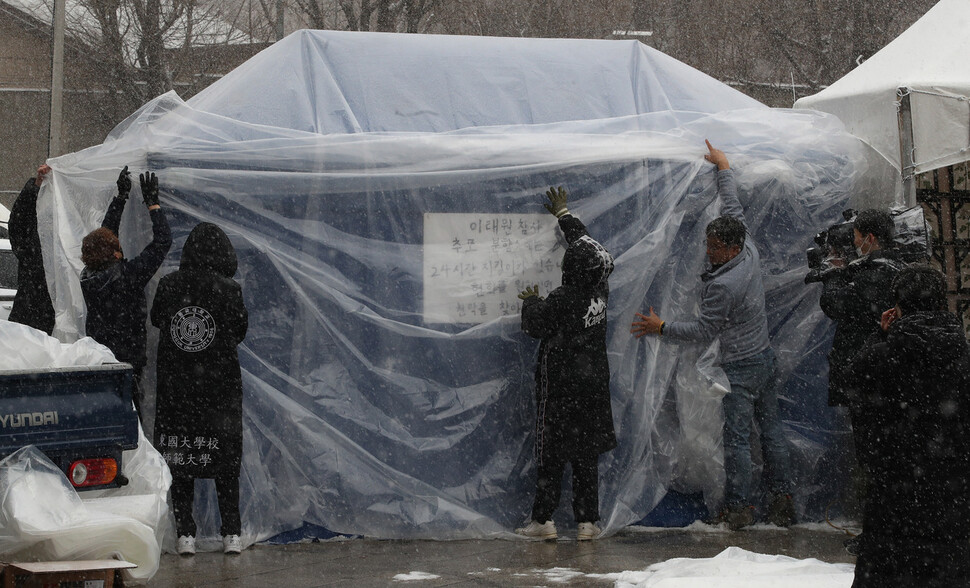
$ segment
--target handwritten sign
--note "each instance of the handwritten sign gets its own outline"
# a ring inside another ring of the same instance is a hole
[[[424,297],[423,312],[425,321],[431,323],[477,324],[520,313],[521,301],[517,295],[527,287],[538,284],[542,296],[561,284],[561,264],[564,247],[560,242],[556,220],[552,215],[530,214],[499,214],[425,213],[424,219],[423,286]]]

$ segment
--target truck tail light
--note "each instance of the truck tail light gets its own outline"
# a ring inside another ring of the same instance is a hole
[[[75,487],[84,487],[108,484],[114,481],[118,472],[117,461],[113,458],[95,458],[78,460],[72,463],[69,469],[69,476],[72,483]]]

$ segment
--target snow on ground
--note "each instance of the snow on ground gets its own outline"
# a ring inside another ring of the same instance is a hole
[[[623,529],[623,533],[654,533],[676,531],[681,531],[695,533],[732,533],[724,523],[717,525],[708,525],[699,520],[683,527],[649,527],[633,525]],[[802,523],[792,526],[795,528],[818,532],[829,532],[855,535],[861,532],[861,527],[859,523],[852,521],[834,520],[830,522],[808,523]],[[745,528],[746,532],[755,531],[786,532],[785,528],[765,523],[758,523]]]
[[[585,580],[592,584],[613,585],[617,588],[848,588],[853,583],[854,564],[831,564],[812,558],[800,560],[786,556],[759,554],[736,547],[729,547],[713,558],[674,558],[642,569],[606,574],[587,574],[571,568],[535,569],[515,575],[534,578],[536,582],[547,585],[564,584]],[[624,533],[652,533],[679,530],[694,533],[731,533],[725,525],[709,525],[697,521],[685,527],[675,528],[631,526],[624,529]],[[856,533],[860,531],[857,522],[836,520],[830,522],[798,524],[798,528],[817,532]],[[786,532],[783,528],[767,524],[756,524],[747,531]],[[502,570],[489,567],[486,572],[467,572],[473,576],[485,576]]]
[[[737,547],[729,547],[713,558],[676,558],[650,566],[645,571],[627,571],[616,574],[592,575],[588,577],[614,580],[616,588],[709,588],[714,585],[720,588],[776,588],[780,586],[787,588],[849,588],[853,582],[854,564],[831,564],[813,558],[800,560],[786,556],[757,554]]]
[[[439,578],[440,576],[424,572],[416,571],[412,571],[406,574],[398,574],[391,578],[395,581],[408,582],[417,581],[434,580]]]
[[[514,574],[519,577],[528,577],[543,585],[569,584],[585,581],[589,584],[606,585],[612,584],[618,588],[850,588],[853,581],[854,565],[845,563],[833,564],[812,558],[800,560],[786,556],[759,554],[736,547],[729,547],[713,558],[676,558],[652,565],[644,569],[605,574],[589,574],[570,568],[535,569]],[[652,533],[679,530],[694,533],[730,533],[725,524],[711,526],[695,520],[690,526],[676,528],[632,526],[624,529],[624,533]],[[798,524],[798,528],[817,532],[858,533],[860,529],[857,522],[836,520],[830,522]],[[436,579],[440,576],[422,572],[413,571],[407,574],[397,574],[394,581],[411,582]],[[787,530],[767,523],[750,526],[747,531],[785,532]],[[468,571],[469,576],[487,576],[503,570],[491,567],[484,571]]]
[[[713,558],[676,558],[652,565],[644,570],[602,574],[587,574],[571,568],[536,569],[515,574],[519,577],[528,577],[543,585],[566,584],[581,580],[586,585],[611,583],[618,588],[849,588],[853,582],[854,564],[830,564],[813,558],[801,560],[781,555],[763,555],[735,547],[729,547]],[[421,572],[411,572],[409,580],[432,579],[438,576],[415,577]],[[468,572],[474,576],[486,575],[481,572]],[[393,578],[402,580],[403,574]],[[489,568],[491,572],[500,570]]]

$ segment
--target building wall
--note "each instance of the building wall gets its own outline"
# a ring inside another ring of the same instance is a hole
[[[50,125],[50,98],[51,42],[48,29],[5,6],[0,11],[0,202],[9,207],[24,183],[48,157],[48,140]],[[117,122],[106,112],[105,93],[78,89],[79,81],[89,77],[94,71],[76,48],[69,46],[65,50],[65,71],[72,73],[67,79],[63,100],[62,152],[72,152],[101,142],[106,134]]]
[[[49,156],[51,60],[51,36],[49,24],[35,21],[0,0],[0,202],[9,208],[25,182]],[[132,113],[119,107],[121,100],[112,100],[101,80],[101,73],[84,50],[69,38],[65,48],[63,109],[60,154],[69,153],[102,143],[107,133]],[[194,48],[171,56],[177,78],[174,82],[179,95],[185,100],[269,45],[228,45]]]

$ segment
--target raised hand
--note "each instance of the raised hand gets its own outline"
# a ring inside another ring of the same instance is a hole
[[[159,195],[158,180],[156,176],[153,172],[141,173],[139,177],[141,186],[143,199],[146,206],[150,208],[154,206],[159,206]]]

